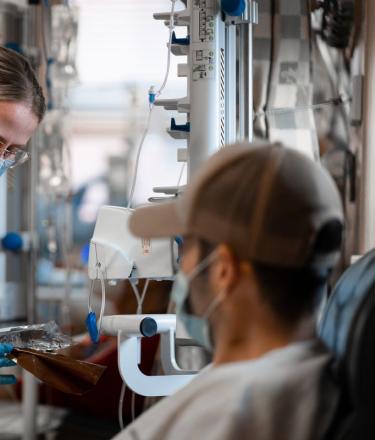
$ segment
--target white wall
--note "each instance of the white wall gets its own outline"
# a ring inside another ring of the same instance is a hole
[[[80,34],[78,60],[78,64],[81,80],[85,82],[115,82],[121,80],[128,82],[137,82],[157,85],[161,83],[165,72],[165,64],[167,51],[166,44],[168,40],[168,30],[161,21],[154,20],[152,16],[154,12],[162,12],[170,10],[171,1],[166,0],[74,0],[80,8]],[[185,80],[176,78],[176,57],[172,57],[172,62],[169,87],[174,89],[185,86]]]

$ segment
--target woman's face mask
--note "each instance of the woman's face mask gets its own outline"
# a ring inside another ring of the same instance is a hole
[[[183,324],[186,330],[191,337],[209,351],[212,351],[212,346],[210,329],[208,319],[219,304],[223,300],[223,296],[219,295],[210,303],[205,312],[201,317],[189,313],[187,309],[187,301],[189,294],[191,281],[208,266],[210,265],[216,256],[215,251],[197,265],[189,275],[185,275],[181,270],[177,273],[172,290],[172,298],[176,305],[176,313],[178,318]]]
[[[14,163],[14,161],[10,159],[0,159],[0,176],[2,176]]]

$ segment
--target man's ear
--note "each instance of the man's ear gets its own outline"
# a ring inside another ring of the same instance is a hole
[[[231,292],[238,281],[240,273],[240,263],[234,254],[231,248],[226,244],[219,244],[215,251],[216,256],[210,272],[211,283],[216,287],[214,291],[218,294],[228,293]]]

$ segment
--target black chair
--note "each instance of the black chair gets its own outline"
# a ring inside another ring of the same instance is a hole
[[[323,397],[335,403],[333,415],[329,423],[329,427],[324,436],[324,440],[360,440],[375,439],[375,249],[364,256],[345,271],[332,292],[320,322],[319,329],[320,337],[334,354],[334,361],[328,373],[331,379],[336,385],[336,391],[331,387],[325,394],[323,389]]]

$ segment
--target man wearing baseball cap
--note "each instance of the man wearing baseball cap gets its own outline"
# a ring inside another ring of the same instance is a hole
[[[205,163],[181,197],[166,203],[136,209],[130,221],[130,227],[135,235],[145,238],[183,236],[180,270],[176,277],[172,292],[177,314],[192,338],[212,352],[213,363],[176,394],[162,400],[118,435],[116,439],[178,440],[207,439],[300,440],[316,438],[321,425],[317,417],[321,377],[331,357],[315,336],[315,312],[328,278],[339,254],[343,227],[343,214],[339,195],[331,178],[323,168],[298,152],[278,144],[241,144],[224,148]]]

